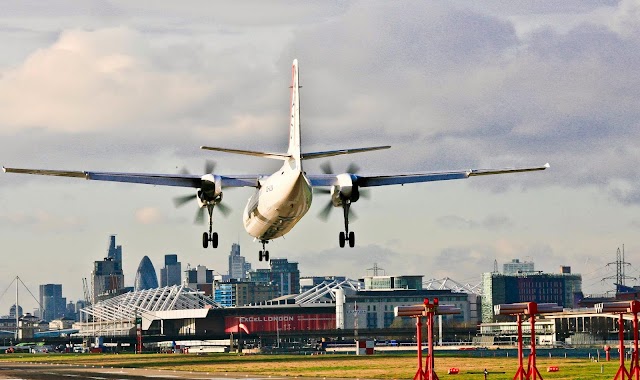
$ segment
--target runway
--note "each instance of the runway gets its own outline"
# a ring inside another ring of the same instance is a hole
[[[53,364],[0,362],[0,379],[7,380],[50,380],[89,379],[96,380],[129,379],[175,380],[186,379],[200,380],[207,379],[223,380],[230,379],[261,380],[276,380],[285,378],[271,377],[267,378],[235,373],[231,376],[220,374],[162,370],[130,368],[106,368],[94,366],[60,365]]]

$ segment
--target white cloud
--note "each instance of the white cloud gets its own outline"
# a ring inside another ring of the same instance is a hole
[[[178,117],[201,101],[212,89],[210,82],[203,81],[190,73],[159,68],[153,61],[153,51],[143,35],[126,27],[119,27],[92,31],[70,30],[63,32],[55,43],[48,47],[37,50],[18,66],[5,70],[0,78],[0,121],[4,133],[14,131],[20,128],[38,128],[66,132],[83,132],[101,130],[125,130],[134,127],[141,133],[151,132],[159,122]]]
[[[145,225],[156,224],[163,222],[167,219],[158,208],[150,207],[145,207],[139,209],[135,211],[135,218],[137,222]]]

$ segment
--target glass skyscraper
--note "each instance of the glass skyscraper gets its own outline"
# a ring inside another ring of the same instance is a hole
[[[134,291],[138,291],[156,288],[158,288],[158,282],[157,277],[154,266],[148,256],[144,256],[141,261],[137,270],[135,280],[134,287]]]

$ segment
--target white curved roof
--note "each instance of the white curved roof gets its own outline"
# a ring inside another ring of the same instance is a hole
[[[184,285],[170,286],[131,292],[103,301],[97,303],[80,310],[95,322],[102,321],[100,322],[131,320],[137,315],[147,318],[151,315],[156,315],[157,312],[217,308],[221,307],[210,296],[206,296],[202,293],[189,288]]]

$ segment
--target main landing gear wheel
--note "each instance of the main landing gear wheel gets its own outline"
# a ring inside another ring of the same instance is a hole
[[[268,242],[267,240],[262,240],[264,241],[261,241],[263,250],[259,251],[259,261],[265,261],[269,261],[269,251],[267,250],[266,249],[265,245],[269,243]]]
[[[340,232],[339,235],[339,244],[341,248],[345,248],[345,244],[347,241],[349,245],[352,249],[355,245],[355,235],[352,231],[347,234],[344,233],[346,232]]]
[[[208,233],[204,232],[202,236],[202,240],[203,248],[207,248],[210,241],[212,248],[217,248],[219,240],[217,232],[212,232],[212,219],[213,205],[207,205],[207,209],[209,217],[209,229]]]
[[[203,248],[207,248],[208,247],[208,243],[211,242],[211,247],[213,248],[217,248],[219,240],[217,232],[214,232],[210,233],[204,232],[202,238]]]

